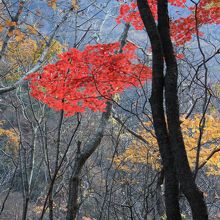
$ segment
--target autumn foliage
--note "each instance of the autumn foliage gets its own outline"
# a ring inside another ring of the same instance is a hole
[[[42,73],[34,73],[29,76],[31,92],[32,96],[45,103],[52,108],[56,110],[63,110],[67,116],[73,115],[77,112],[82,112],[86,109],[90,109],[93,111],[104,111],[106,106],[106,100],[111,99],[114,94],[124,91],[127,88],[133,86],[139,86],[151,77],[151,69],[145,65],[137,64],[137,58],[135,53],[136,47],[130,43],[125,46],[122,53],[117,53],[121,43],[116,42],[116,43],[107,44],[87,45],[83,51],[73,48],[66,52],[59,55],[59,59],[56,63],[45,66]]]
[[[5,122],[1,120],[0,121],[0,138],[1,148],[6,152],[11,154],[16,155],[19,149],[19,138],[16,132],[16,130],[10,129],[5,129],[4,126]]]
[[[184,43],[189,42],[196,33],[198,29],[203,25],[208,24],[220,24],[220,16],[219,18],[220,11],[220,7],[219,0],[206,0],[200,1],[197,6],[191,4],[186,6],[186,0],[169,0],[170,5],[176,7],[176,18],[171,20],[170,24],[171,28],[171,34],[173,40],[177,46],[183,45]],[[126,22],[131,23],[133,27],[137,30],[143,30],[144,26],[138,11],[136,2],[134,0],[133,2],[120,5],[120,11],[119,15],[116,19],[117,24],[122,22],[122,21]],[[149,5],[154,16],[157,20],[157,0],[148,0]],[[187,14],[183,17],[179,17],[179,9],[186,11],[182,14]],[[199,30],[199,36],[204,34]]]
[[[147,144],[139,140],[135,139],[133,140],[131,145],[121,154],[116,157],[114,161],[117,169],[128,172],[132,172],[132,168],[136,164],[150,164],[152,168],[158,170],[161,166],[161,160],[158,146],[154,131],[153,130],[153,126],[151,121],[144,124],[148,130],[141,130],[137,133],[140,135],[146,140]],[[200,153],[199,167],[206,167],[206,173],[209,175],[219,175],[220,163],[220,150],[219,146],[220,138],[220,118],[215,116],[215,118],[211,115],[206,115],[206,125],[204,129],[200,145],[201,146]],[[196,165],[197,152],[198,148],[198,141],[200,137],[200,122],[202,115],[200,114],[195,114],[193,117],[184,119],[184,114],[181,118],[182,122],[181,126],[183,133],[184,141],[186,146],[186,150],[189,162],[192,169],[194,169]]]

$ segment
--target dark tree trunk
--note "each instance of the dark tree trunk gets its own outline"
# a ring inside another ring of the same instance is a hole
[[[49,197],[49,205],[48,203],[49,209],[49,220],[53,220],[53,197],[52,192],[53,194],[53,189],[52,189],[50,194]]]
[[[29,198],[28,197],[24,199],[23,204],[22,218],[22,220],[26,220],[27,218],[28,206],[29,202]]]
[[[190,204],[194,220],[204,220],[208,219],[207,210],[202,193],[198,190],[193,178],[189,165],[186,153],[180,126],[179,115],[179,108],[177,90],[177,80],[178,72],[176,60],[173,50],[173,46],[170,38],[168,10],[167,0],[158,0],[158,27],[157,27],[148,4],[148,0],[137,0],[140,13],[142,19],[150,39],[153,55],[152,95],[150,100],[152,111],[155,132],[159,146],[164,168],[165,180],[165,193],[166,213],[168,219],[181,219],[178,201],[178,181],[180,182],[182,190]],[[163,103],[164,98],[163,89],[165,88],[166,111],[168,123],[166,123],[165,119]],[[164,67],[164,57],[167,65],[165,80],[163,75]]]
[[[99,145],[103,137],[105,128],[111,112],[111,106],[112,106],[110,102],[107,103],[106,112],[102,112],[102,116],[100,122],[100,123],[97,129],[87,142],[85,144],[82,150],[80,148],[81,144],[79,141],[75,160],[71,177],[69,181],[69,193],[67,205],[67,213],[66,220],[75,220],[76,218],[79,206],[78,203],[78,193],[80,177],[81,171],[83,167],[87,160],[97,148]]]
[[[163,95],[164,85],[164,77],[163,73],[164,69],[163,51],[159,34],[153,17],[148,4],[147,0],[137,0],[139,11],[150,39],[152,48],[153,56],[153,61],[152,92],[150,100],[152,110],[153,122],[156,136],[159,147],[163,165],[164,169],[165,183],[165,198],[166,212],[168,219],[178,220],[181,219],[178,197],[179,192],[178,187],[178,183],[177,179],[174,164],[174,160],[171,151],[169,139],[166,124],[164,110],[164,99]]]
[[[174,54],[172,42],[170,36],[169,24],[168,7],[168,0],[158,0],[158,27],[163,47],[164,56],[166,63],[165,90],[166,109],[167,117],[168,124],[169,136],[171,143],[172,153],[174,157],[175,165],[179,181],[184,194],[189,202],[191,207],[193,218],[195,220],[204,220],[208,219],[207,209],[204,200],[203,195],[198,189],[195,183],[188,161],[185,148],[180,125],[179,113],[178,91],[177,87],[178,69],[176,59]]]
[[[69,220],[75,220],[78,212],[79,207],[78,202],[78,191],[80,183],[80,181],[79,176],[81,172],[81,168],[79,166],[79,161],[76,161],[76,162],[73,169],[75,169],[74,170],[70,179],[69,184],[69,188],[68,201],[67,208],[68,210],[66,219]]]

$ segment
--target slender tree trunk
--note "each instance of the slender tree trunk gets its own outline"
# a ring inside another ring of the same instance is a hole
[[[81,172],[80,163],[80,161],[76,159],[76,160],[75,164],[73,168],[73,172],[70,179],[69,184],[68,204],[67,207],[68,210],[66,219],[69,220],[75,220],[78,212],[79,207],[78,202],[78,191],[80,183],[80,179],[79,176]]]
[[[24,199],[23,204],[22,218],[22,220],[26,220],[27,219],[27,215],[29,200],[29,198],[28,197]]]
[[[70,202],[68,204],[68,212],[67,219],[76,219],[77,213],[79,208],[77,200],[78,199],[78,195],[79,181],[80,183],[79,178],[79,176],[76,176],[72,177],[69,183],[69,200]],[[70,198],[71,196],[72,198],[72,199]]]
[[[22,220],[26,220],[27,219],[27,215],[29,200],[29,189],[27,175],[26,158],[26,151],[22,144],[21,146],[20,151],[20,160],[21,172],[21,176],[23,192],[23,205],[22,216]]]
[[[53,193],[52,195],[53,191],[53,187],[52,190],[50,191],[52,191],[49,195],[49,199],[47,200],[49,200],[48,204],[49,210],[49,220],[53,220]]]
[[[174,157],[175,165],[179,181],[184,194],[189,202],[191,207],[193,218],[195,220],[204,220],[208,219],[207,209],[204,200],[203,195],[198,189],[195,183],[189,164],[187,157],[180,124],[179,116],[179,112],[178,91],[177,87],[178,69],[176,59],[174,54],[173,47],[170,35],[169,23],[168,8],[168,0],[158,0],[158,27],[162,42],[165,60],[167,69],[166,68],[165,85],[165,92],[166,108],[167,118],[168,124],[169,136],[171,143],[172,153]]]
[[[76,155],[75,162],[73,168],[72,174],[69,183],[69,193],[67,205],[67,213],[66,220],[75,220],[78,210],[78,193],[81,170],[88,159],[92,154],[98,147],[99,146],[104,134],[104,131],[106,127],[108,120],[110,116],[112,104],[109,101],[107,104],[106,110],[107,111],[102,113],[102,117],[101,118],[100,123],[97,129],[87,142],[86,142],[81,151],[80,147],[81,143],[79,141],[78,145],[78,149]]]
[[[152,49],[153,55],[153,61],[152,92],[150,100],[152,111],[153,121],[155,132],[157,139],[164,169],[165,183],[165,196],[166,212],[168,219],[173,220],[177,220],[181,219],[178,197],[179,192],[175,169],[174,164],[174,160],[171,151],[169,139],[166,124],[164,110],[164,99],[163,95],[164,85],[164,77],[163,73],[164,69],[163,51],[159,34],[157,27],[150,9],[147,0],[138,0],[137,2],[140,13],[151,42]]]
[[[87,142],[84,146],[82,151],[82,153],[80,148],[81,146],[81,142],[79,142],[74,165],[72,174],[69,183],[69,194],[67,206],[67,213],[66,220],[75,220],[76,218],[79,207],[78,202],[78,192],[80,180],[80,177],[81,171],[84,165],[87,160],[98,147],[103,137],[105,128],[106,126],[111,113],[112,106],[112,102],[107,102],[106,110],[107,111],[102,113],[102,116],[100,121],[99,126],[93,135]],[[130,23],[125,23],[125,27],[120,39],[121,44],[119,49],[119,53],[122,53],[123,49],[124,45],[125,46],[128,33],[130,27]]]
[[[62,109],[60,112],[60,116],[58,124],[57,132],[56,147],[56,155],[55,164],[54,173],[55,174],[51,175],[51,171],[49,167],[49,162],[46,154],[46,158],[48,169],[48,171],[50,179],[49,189],[45,200],[44,203],[42,212],[40,217],[39,220],[42,220],[46,211],[47,202],[48,202],[49,214],[49,219],[52,220],[53,220],[54,212],[54,197],[53,199],[54,193],[55,183],[57,176],[59,170],[62,163],[59,163],[60,147],[61,141],[61,137],[62,127],[64,116],[64,112]]]

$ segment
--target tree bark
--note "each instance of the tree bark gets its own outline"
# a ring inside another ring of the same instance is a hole
[[[73,168],[72,174],[69,183],[69,193],[67,205],[67,213],[66,220],[75,220],[77,215],[78,209],[78,193],[80,178],[81,171],[83,167],[87,160],[97,148],[102,140],[107,123],[110,116],[112,104],[109,101],[107,104],[106,110],[107,111],[102,113],[102,115],[100,123],[97,129],[84,146],[82,150],[82,152],[80,148],[81,143],[78,143],[78,149],[76,155],[75,162]]]
[[[178,89],[177,90],[178,78],[178,68],[176,58],[173,49],[172,41],[171,41],[169,24],[168,7],[168,0],[158,0],[158,28],[161,38],[166,65],[165,88],[165,97],[166,107],[167,121],[172,152],[174,158],[176,170],[179,182],[182,190],[187,199],[191,206],[192,214],[194,220],[204,220],[208,219],[207,209],[204,200],[203,195],[198,189],[195,183],[188,161],[183,138],[181,129],[180,125],[179,114]]]
[[[153,69],[152,76],[152,91],[150,101],[151,107],[152,109],[153,123],[162,160],[164,170],[165,182],[165,196],[166,214],[169,220],[177,220],[181,219],[178,197],[179,192],[175,169],[174,164],[174,160],[171,152],[170,143],[166,126],[165,116],[164,109],[164,99],[163,95],[164,85],[164,77],[163,73],[164,69],[163,52],[161,41],[157,27],[150,9],[147,0],[137,0],[139,11],[150,39],[153,55],[153,61],[152,65]]]
[[[73,170],[69,183],[69,188],[68,201],[67,208],[68,210],[66,219],[69,220],[75,220],[76,218],[79,207],[78,202],[78,191],[80,183],[80,179],[79,176],[81,172],[82,166],[80,168],[80,157],[78,159],[77,157],[74,165]],[[81,155],[77,155],[79,156]]]
[[[23,207],[22,216],[22,220],[26,220],[27,219],[27,215],[29,202],[29,197],[26,197],[23,202]]]
[[[204,220],[208,219],[207,209],[202,194],[198,189],[194,181],[192,173],[190,169],[186,153],[180,125],[179,114],[179,107],[177,89],[177,81],[178,71],[176,59],[173,51],[173,47],[170,36],[169,26],[168,5],[167,0],[158,0],[158,28],[157,26],[148,4],[148,0],[138,0],[138,6],[142,20],[149,36],[152,48],[153,58],[153,62],[152,93],[150,101],[151,105],[155,132],[159,146],[164,168],[165,176],[165,198],[167,218],[170,219],[181,219],[178,201],[178,181],[180,182],[181,188],[190,204],[192,211],[193,220]],[[163,103],[164,98],[163,89],[165,88],[165,98],[166,106],[167,122],[166,124]],[[164,68],[164,59],[165,57],[166,67],[166,74],[165,79],[163,74]],[[169,209],[174,208],[175,206],[178,211],[172,215],[172,210]]]

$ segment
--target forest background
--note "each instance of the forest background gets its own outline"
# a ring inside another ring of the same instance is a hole
[[[159,9],[167,6],[165,0],[132,1],[70,0],[1,0],[0,5],[0,184],[0,219],[51,219],[82,219],[86,220],[97,219],[156,219],[209,219],[220,219],[220,213],[220,98],[219,71],[220,37],[219,23],[220,5],[219,0],[199,0],[169,1],[169,20],[160,20],[160,16],[166,16]],[[173,54],[176,60],[178,69],[177,73],[176,90],[168,86],[170,81],[173,86],[176,79],[164,80],[170,73],[164,73],[159,89],[154,90],[156,79],[161,78],[156,75],[155,67],[159,60],[169,69],[169,58]],[[172,147],[165,152],[161,141],[162,133],[158,133],[161,127],[168,131],[170,145],[175,146],[175,138],[180,136],[171,130],[177,116],[184,141],[182,153]],[[175,97],[169,95],[169,87],[178,97],[179,112],[173,110],[169,115],[169,106],[176,102]],[[155,106],[165,109],[158,128]],[[170,26],[171,41],[162,33],[168,22]],[[166,56],[165,46],[172,42],[173,50],[170,56]],[[163,46],[163,59],[156,52],[161,42]],[[155,102],[154,97],[157,91],[161,91]],[[161,37],[158,44],[154,44],[157,36]],[[188,159],[184,160],[185,149]],[[151,11],[147,11],[147,5]],[[158,26],[156,30],[154,24]]]

